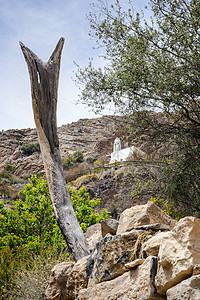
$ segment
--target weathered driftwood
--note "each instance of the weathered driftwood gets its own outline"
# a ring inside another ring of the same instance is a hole
[[[32,97],[32,103],[34,115],[43,161],[48,182],[51,199],[55,214],[58,224],[67,243],[69,249],[72,253],[75,260],[77,260],[89,254],[89,251],[82,231],[78,222],[71,203],[64,176],[59,147],[57,131],[56,111],[57,109],[57,95],[61,53],[64,42],[64,38],[61,38],[58,43],[48,62],[44,62],[40,59],[29,49],[20,42],[21,48],[27,63],[30,77]]]

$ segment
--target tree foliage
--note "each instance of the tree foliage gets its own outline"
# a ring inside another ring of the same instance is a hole
[[[47,181],[43,178],[37,178],[35,174],[29,180],[29,182],[20,193],[24,200],[18,199],[16,202],[14,210],[10,210],[5,208],[3,203],[0,203],[0,249],[8,246],[13,249],[23,245],[31,251],[36,253],[44,246],[46,247],[51,246],[59,251],[64,248],[66,248],[66,245],[56,220],[51,203]],[[75,191],[68,187],[73,207],[82,230],[85,231],[89,226],[109,217],[109,213],[104,209],[98,213],[94,209],[101,204],[100,198],[91,200],[84,186],[79,191]]]
[[[89,19],[91,27],[91,36],[97,39],[98,45],[105,47],[105,53],[104,57],[107,63],[105,67],[96,69],[92,66],[92,60],[87,67],[83,69],[79,68],[76,76],[78,81],[84,84],[81,97],[81,101],[89,104],[96,110],[101,109],[111,102],[114,103],[121,113],[125,111],[129,113],[135,109],[153,109],[158,108],[167,112],[173,112],[182,108],[182,115],[195,124],[200,122],[198,113],[195,108],[199,108],[199,103],[197,100],[199,94],[199,25],[200,5],[199,1],[179,0],[175,1],[169,0],[165,1],[161,0],[150,1],[150,7],[154,17],[148,22],[143,18],[142,14],[136,13],[131,5],[127,11],[123,10],[118,0],[110,8],[101,0],[99,0],[97,5],[93,7],[98,11],[90,14]]]
[[[111,105],[119,114],[133,116],[133,126],[149,127],[149,138],[155,142],[154,138],[164,143],[168,149],[167,154],[173,158],[173,163],[164,175],[163,181],[168,199],[176,202],[182,208],[187,207],[189,213],[196,213],[200,216],[200,164],[199,160],[200,150],[200,102],[199,98],[200,74],[200,0],[150,0],[147,11],[147,19],[144,13],[136,13],[133,1],[129,1],[130,7],[124,10],[119,0],[109,6],[107,1],[98,0],[88,18],[91,29],[90,36],[96,40],[98,46],[104,48],[104,56],[105,62],[104,67],[95,68],[91,58],[86,68],[77,67],[76,80],[81,89],[80,102],[89,105],[96,113]],[[162,112],[163,116],[162,120],[152,118],[151,110]],[[151,10],[151,17],[148,16]]]
[[[40,292],[42,284],[42,291],[45,285],[46,281],[49,275],[49,271],[45,273],[46,278],[42,278],[44,274],[40,273],[54,264],[49,265],[49,260],[56,264],[61,253],[65,262],[69,253],[64,250],[68,247],[57,224],[50,198],[47,181],[43,178],[38,178],[34,174],[29,180],[29,182],[20,193],[21,199],[16,200],[14,209],[6,209],[3,203],[0,203],[0,299],[8,299],[8,295],[17,293],[24,294],[28,293],[29,287],[25,288],[27,283],[32,285],[36,284],[30,280],[32,277],[41,279],[40,285],[37,282],[37,288],[34,292]],[[97,223],[109,217],[109,213],[104,209],[99,212],[95,210],[101,203],[101,199],[90,199],[85,187],[82,187],[78,192],[68,187],[69,192],[75,213],[82,229],[85,232],[89,226]],[[34,263],[39,259],[39,265]],[[21,287],[16,279],[21,281]],[[44,267],[36,272],[42,266]],[[13,277],[15,279],[13,284]]]

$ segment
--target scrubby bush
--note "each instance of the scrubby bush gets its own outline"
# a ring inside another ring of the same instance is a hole
[[[86,158],[86,161],[91,164],[92,164],[97,160],[99,156],[98,153],[95,153],[91,155]]]
[[[25,143],[27,144],[23,144],[20,148],[20,149],[24,155],[30,155],[34,153],[35,152],[40,152],[40,147],[39,143]]]
[[[87,174],[79,177],[75,180],[72,183],[73,186],[78,187],[79,187],[86,184],[90,182],[93,182],[98,180],[98,175],[94,173],[92,174]]]
[[[69,168],[75,167],[80,163],[83,161],[83,153],[81,151],[77,151],[72,154],[74,155],[68,155],[67,157],[63,157],[62,160],[63,169],[66,170],[71,169]]]
[[[18,247],[17,250],[10,249],[8,246],[0,250],[0,299],[4,300],[9,299],[21,299],[25,300],[46,299],[44,294],[46,285],[49,278],[51,269],[57,264],[64,261],[69,261],[73,259],[70,254],[65,251],[59,252],[55,249],[51,247],[42,247],[39,253],[36,255],[30,252],[27,248],[23,247]]]
[[[10,164],[6,164],[4,167],[4,171],[5,170],[12,174],[15,172],[16,167],[14,165]]]
[[[75,166],[76,164],[76,163],[73,158],[73,157],[69,155],[70,156],[64,157],[62,159],[62,163],[64,171],[65,170],[67,170]]]
[[[73,157],[76,163],[77,162],[79,163],[83,161],[83,153],[81,151],[77,151],[73,153]]]

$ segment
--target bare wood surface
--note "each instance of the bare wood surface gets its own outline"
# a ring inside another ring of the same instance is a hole
[[[55,214],[58,224],[67,243],[68,247],[76,261],[90,253],[86,244],[84,236],[77,219],[71,203],[64,176],[61,158],[59,150],[59,144],[57,132],[57,119],[56,115],[57,107],[57,96],[60,65],[61,54],[64,42],[64,38],[61,38],[58,43],[48,62],[44,62],[34,53],[22,43],[20,42],[21,49],[25,58],[29,72],[31,85],[32,103],[35,121],[46,175],[48,182],[50,195]]]

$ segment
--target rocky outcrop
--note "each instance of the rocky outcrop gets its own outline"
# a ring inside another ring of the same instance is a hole
[[[125,264],[131,261],[135,258],[137,258],[137,245],[136,243],[138,239],[142,232],[134,230],[129,233],[125,233],[113,236],[107,236],[97,243],[92,252],[87,262],[86,269],[86,277],[88,284],[88,286],[92,286],[103,281],[112,279],[122,274],[128,270],[125,268]]]
[[[147,204],[138,206],[138,205],[131,207],[130,209],[126,209],[120,216],[118,228],[117,230],[117,234],[124,232],[130,231],[138,226],[140,226],[150,224],[154,224],[159,223],[168,225],[172,227],[174,227],[176,223],[176,221],[170,218],[157,206],[152,202],[149,201]]]
[[[110,235],[114,235],[116,234],[119,222],[115,219],[110,219],[112,218],[105,220],[101,222],[101,227],[102,237],[105,237],[107,233],[112,234]]]
[[[98,153],[106,156],[112,152],[113,142],[115,135],[115,122],[113,118],[105,116],[101,118],[91,119],[82,119],[76,122],[58,127],[58,135],[59,139],[61,156],[63,157],[76,151],[82,151],[86,155],[90,155],[90,153]],[[29,129],[0,131],[0,168],[9,163],[13,164],[16,168],[15,175],[21,177],[28,174],[40,172],[43,170],[43,165],[41,155],[35,155],[35,153],[29,156],[24,156],[20,148],[23,144],[39,142],[38,141],[36,129]]]
[[[86,283],[85,273],[87,257],[86,257],[76,262],[78,263],[68,262],[64,262],[57,265],[52,269],[51,273],[45,293],[48,300],[72,300],[77,298],[79,290],[80,290],[87,287],[87,281]]]
[[[185,217],[179,221],[175,227],[170,233],[168,237],[162,240],[159,250],[158,255],[158,259],[159,263],[158,270],[156,277],[156,285],[158,290],[160,294],[165,294],[168,289],[174,286],[192,275],[194,267],[198,265],[200,261],[200,220],[193,217]]]
[[[153,204],[148,203],[147,205],[141,205],[134,208],[137,213],[137,217],[124,218],[124,215],[131,215],[129,210],[125,211],[120,219],[123,220],[124,232],[121,225],[120,233],[113,235],[108,232],[105,237],[97,242],[90,255],[79,269],[86,280],[85,287],[80,289],[73,298],[65,297],[61,299],[98,300],[110,299],[115,300],[124,300],[128,299],[147,300],[165,299],[172,300],[187,299],[193,300],[200,299],[200,230],[200,219],[192,217],[186,217],[177,222],[169,217]],[[144,218],[144,211],[148,211],[147,207],[151,207],[151,217]],[[51,293],[52,275],[48,286],[49,296]],[[66,295],[69,288],[70,278],[68,283],[64,284],[66,289]],[[59,281],[59,278],[55,276],[55,287]],[[156,224],[150,224],[152,220],[156,221]],[[128,228],[135,228],[130,231],[126,231]],[[94,234],[91,229],[91,240]],[[90,237],[89,232],[87,237],[89,243]],[[52,300],[55,298],[47,297],[48,300]],[[60,294],[62,294],[62,288],[60,288]],[[171,224],[176,224],[173,228]],[[100,227],[97,228],[99,233]]]
[[[156,271],[157,265],[157,261],[155,257],[150,256],[146,259],[142,265],[140,265],[136,268],[134,268],[120,276],[110,281],[106,281],[92,286],[86,289],[80,290],[78,300],[100,300],[111,299],[126,300],[130,299],[131,300],[135,299],[137,300],[142,299],[150,300],[158,299],[156,300],[163,299],[163,296],[158,296],[155,288],[153,279],[154,275],[153,275]]]
[[[166,292],[167,298],[169,300],[184,300],[182,299],[195,300],[200,299],[200,275],[195,275],[197,276],[193,276],[188,279],[184,280],[180,283],[171,288]]]

